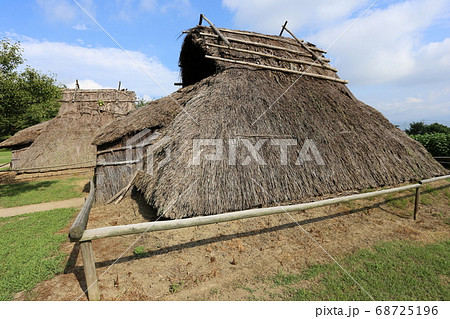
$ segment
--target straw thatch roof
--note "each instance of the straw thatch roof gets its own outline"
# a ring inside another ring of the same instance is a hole
[[[184,89],[181,89],[170,96],[153,101],[146,106],[135,110],[128,115],[126,119],[115,121],[103,128],[99,134],[95,137],[94,142],[95,145],[101,145],[109,143],[140,131],[144,129],[161,128],[170,123],[173,119],[181,110],[180,106],[183,101],[189,98],[189,92],[193,92],[191,88]],[[178,100],[181,102],[174,102],[174,100]]]
[[[18,148],[23,147],[29,145],[34,142],[34,141],[41,133],[45,128],[49,121],[45,121],[22,130],[18,132],[11,137],[1,143],[0,144],[0,148],[4,147],[7,148]]]
[[[30,172],[40,172],[72,168],[95,167],[96,149],[92,144],[93,137],[97,134],[101,127],[110,123],[116,119],[124,116],[134,108],[135,96],[134,92],[114,90],[94,90],[64,89],[63,94],[63,100],[57,116],[53,119],[22,131],[5,142],[18,144],[17,139],[13,140],[16,135],[20,137],[25,136],[19,141],[24,141],[26,135],[31,146],[16,159],[14,169]]]
[[[344,84],[336,81],[320,79],[313,76],[301,76],[291,72],[270,70],[249,65],[207,58],[205,56],[226,56],[227,60],[253,61],[262,65],[276,65],[293,70],[300,66],[269,57],[253,56],[249,53],[209,46],[208,28],[200,27],[191,30],[184,42],[180,58],[184,88],[166,98],[155,102],[125,118],[108,126],[94,142],[98,145],[114,141],[145,128],[158,127],[166,143],[153,150],[153,167],[145,167],[134,183],[144,195],[148,203],[156,208],[163,217],[176,218],[214,214],[256,207],[303,201],[318,196],[327,196],[344,192],[397,184],[444,174],[445,170],[422,146],[393,125],[378,111],[356,99]],[[294,51],[295,44],[289,39],[281,37],[227,32],[221,29],[225,36],[252,42],[268,43]],[[216,139],[223,148],[223,158],[211,159],[211,155],[217,154],[215,146],[203,146],[199,166],[195,161],[194,141],[199,139]],[[314,59],[306,57],[308,51],[297,45],[298,56],[291,52],[254,45],[248,49],[281,56],[287,59]],[[333,70],[306,69],[308,73],[337,78]],[[312,148],[302,151],[305,142],[313,143],[320,156],[318,160]],[[158,108],[166,113],[160,126],[155,118]],[[290,144],[282,156],[280,140]]]

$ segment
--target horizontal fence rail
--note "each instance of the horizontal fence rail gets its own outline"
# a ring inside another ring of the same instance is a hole
[[[369,198],[387,194],[419,188],[422,184],[414,184],[406,186],[367,193],[328,199],[314,202],[291,205],[263,208],[252,209],[207,216],[203,216],[184,219],[165,221],[141,223],[137,224],[106,227],[86,230],[83,235],[80,241],[86,241],[103,238],[164,230],[176,229],[204,225],[262,216],[289,212],[293,212],[340,203],[347,202],[359,199]]]
[[[95,192],[95,188],[92,178],[90,181],[90,191],[85,203],[73,223],[69,231],[69,237],[71,241],[78,241],[82,237],[87,225],[90,212],[93,204]]]
[[[435,160],[441,164],[444,164],[449,165],[450,163],[450,156],[438,156],[434,157]]]
[[[420,188],[425,184],[446,179],[450,179],[450,175],[445,175],[420,181],[414,184],[388,189],[328,199],[306,203],[273,207],[252,209],[232,212],[215,215],[195,217],[186,219],[163,221],[159,221],[127,225],[105,227],[85,230],[92,202],[88,203],[88,199],[76,219],[70,231],[76,224],[79,228],[74,235],[70,234],[70,238],[79,241],[81,250],[89,300],[100,300],[100,291],[96,274],[95,261],[92,244],[92,240],[110,237],[135,234],[165,230],[177,229],[217,223],[276,214],[293,212],[356,200],[375,197],[383,195],[415,189],[415,198],[414,219],[416,219],[420,197]],[[93,194],[94,187],[91,180],[91,191],[89,197]]]
[[[235,220],[269,215],[290,212],[300,211],[313,208],[352,201],[354,200],[375,197],[387,194],[420,188],[424,184],[429,183],[450,178],[450,175],[423,180],[416,184],[366,193],[328,199],[314,202],[291,205],[245,210],[220,214],[215,215],[195,217],[186,219],[143,223],[127,225],[113,226],[86,230],[79,241],[85,241],[109,237],[136,234],[146,232],[183,228],[225,222]]]

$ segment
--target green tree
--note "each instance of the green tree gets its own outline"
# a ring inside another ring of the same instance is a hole
[[[25,128],[55,117],[59,109],[60,105],[58,101],[62,97],[61,92],[62,87],[57,85],[55,76],[42,74],[38,71],[28,66],[21,73],[16,69],[23,64],[24,60],[22,56],[23,51],[20,46],[20,43],[11,43],[10,39],[5,38],[0,43],[0,141]]]
[[[441,133],[450,134],[450,127],[437,123],[435,123],[428,125],[423,122],[413,122],[409,124],[409,129],[406,129],[405,132],[410,135],[420,135],[436,133]]]

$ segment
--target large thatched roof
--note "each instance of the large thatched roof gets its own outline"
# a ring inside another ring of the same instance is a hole
[[[0,148],[4,147],[8,147],[17,148],[29,145],[38,137],[47,125],[49,121],[45,121],[22,130],[18,132],[11,137],[1,143],[0,144]]]
[[[260,206],[269,206],[300,201],[314,197],[401,183],[444,174],[444,170],[420,144],[395,127],[378,111],[356,99],[343,83],[309,76],[300,76],[292,72],[263,69],[251,65],[234,63],[234,60],[257,63],[295,70],[299,65],[269,57],[253,56],[249,53],[210,45],[209,42],[223,46],[217,39],[201,33],[212,33],[208,28],[200,27],[191,30],[184,42],[180,58],[184,88],[164,99],[157,101],[121,120],[110,125],[96,140],[96,144],[106,143],[145,128],[158,127],[166,142],[153,151],[153,167],[144,167],[144,172],[139,174],[135,183],[150,205],[155,207],[162,216],[176,218],[214,214]],[[226,37],[285,47],[299,52],[296,57],[293,52],[253,45],[249,49],[275,55],[291,59],[315,60],[306,56],[309,51],[285,38],[238,32],[228,32],[221,30]],[[216,140],[218,144],[203,147],[198,159],[194,143],[200,139]],[[334,71],[315,67],[307,72],[337,79]],[[153,120],[160,106],[166,115],[161,126]],[[223,157],[211,158],[217,152],[216,145],[223,146]],[[227,61],[207,58],[205,56],[226,57]],[[287,142],[284,156],[280,144]],[[306,153],[301,150],[307,144]],[[139,125],[133,124],[139,118]],[[169,115],[167,109],[174,110]]]

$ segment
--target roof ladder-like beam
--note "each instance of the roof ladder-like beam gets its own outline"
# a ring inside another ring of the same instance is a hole
[[[226,45],[229,46],[231,45],[228,39],[224,36],[223,35],[213,23],[202,14],[200,14],[200,18],[199,25],[201,25],[203,19],[208,22],[208,23],[211,27],[213,30]]]

